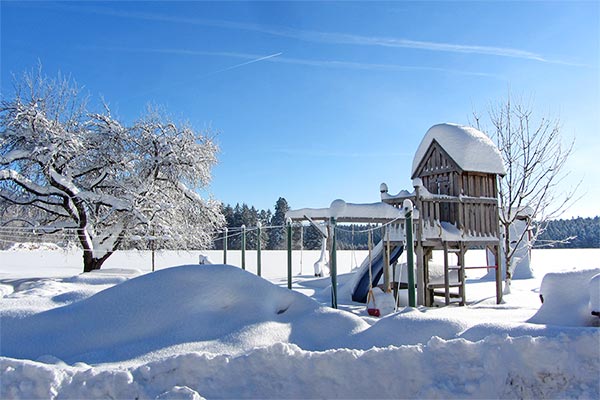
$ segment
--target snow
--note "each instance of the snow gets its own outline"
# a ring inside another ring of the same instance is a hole
[[[9,249],[10,251],[31,250],[55,250],[57,251],[61,250],[61,247],[53,243],[33,242],[23,242],[19,243],[14,243]]]
[[[200,254],[218,264],[222,252],[157,252],[158,271],[149,273],[148,253],[136,252],[116,256],[107,269],[80,275],[71,264],[78,254],[45,251],[53,262],[46,264],[41,251],[0,251],[0,316],[2,322],[0,356],[0,398],[100,398],[181,399],[218,398],[599,398],[600,336],[596,318],[582,318],[599,300],[600,249],[588,250],[534,250],[532,258],[538,277],[513,281],[512,291],[503,304],[495,305],[493,283],[469,275],[466,307],[414,308],[402,306],[394,313],[390,294],[375,288],[376,303],[386,317],[368,317],[365,306],[350,302],[348,288],[352,280],[352,252],[339,252],[339,310],[330,309],[330,279],[299,274],[299,251],[294,254],[293,291],[286,289],[285,251],[262,251],[264,279],[255,275],[252,263],[245,272],[236,266],[197,264]],[[303,261],[309,266],[319,258],[320,251],[303,252]],[[485,259],[485,251],[468,251],[467,263]],[[239,252],[228,252],[228,261],[238,263]],[[188,265],[166,268],[189,258]],[[431,264],[439,263],[440,254],[435,253]],[[406,304],[404,291],[400,290],[401,304]],[[357,258],[366,257],[366,252],[356,252]]]
[[[400,210],[388,204],[380,202],[364,204],[359,204],[347,203],[341,199],[335,199],[328,208],[306,208],[294,210],[289,210],[286,214],[286,218],[290,218],[296,220],[305,219],[306,216],[314,220],[321,219],[327,219],[334,217],[340,220],[347,219],[387,219],[391,220],[404,218],[404,213]]]
[[[406,190],[402,190],[395,195],[390,195],[387,191],[385,192],[381,192],[381,198],[383,202],[383,200],[400,199],[404,199],[409,198],[411,199],[415,197],[415,193],[414,191],[410,192]]]
[[[530,261],[530,250],[531,244],[528,238],[528,234],[525,232],[528,228],[526,220],[516,219],[511,224],[509,228],[509,234],[511,243],[515,243],[520,240],[518,243],[513,255],[511,263],[512,279],[526,279],[533,278],[534,272],[532,269]],[[487,265],[495,265],[495,259],[493,253],[489,250],[488,255],[489,260]],[[501,268],[503,276],[504,276],[506,269],[506,261],[503,256]],[[487,278],[490,279],[494,279],[495,271],[489,271]]]
[[[589,300],[590,298],[589,307],[590,310],[596,312],[600,312],[600,274],[597,274],[590,279],[589,286]]]
[[[544,276],[540,289],[540,293],[544,301],[539,310],[529,321],[535,323],[541,323],[557,325],[570,325],[574,326],[599,325],[600,318],[591,315],[592,305],[598,301],[590,296],[597,296],[597,277],[592,283],[592,278],[600,274],[600,268],[558,273],[549,273]]]
[[[432,126],[427,132],[423,138],[416,152],[413,160],[411,177],[414,176],[419,165],[434,139],[462,169],[466,171],[472,171],[505,175],[506,171],[500,154],[496,146],[485,134],[474,128],[450,123],[443,123]]]

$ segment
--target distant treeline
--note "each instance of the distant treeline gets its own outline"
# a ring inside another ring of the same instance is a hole
[[[258,242],[258,234],[256,227],[259,221],[262,226],[260,234],[261,249],[274,250],[287,248],[285,226],[285,214],[290,208],[285,198],[279,198],[275,205],[274,211],[269,210],[260,210],[247,204],[223,205],[222,212],[225,217],[228,229],[227,236],[227,249],[240,250],[242,240],[241,227],[246,226],[246,249],[256,249]],[[368,230],[373,229],[373,243],[377,243],[381,237],[381,230],[375,225],[356,224],[354,225],[339,225],[337,232],[337,248],[342,249],[368,249]],[[292,237],[294,249],[317,250],[321,248],[322,236],[316,228],[311,225],[304,225],[301,230],[300,225],[294,225]],[[215,249],[222,249],[224,242],[224,233],[221,233],[215,243]]]
[[[255,230],[249,228],[255,228],[259,220],[264,227],[261,231],[261,249],[286,249],[285,234],[285,214],[290,208],[285,198],[280,197],[275,205],[274,211],[268,210],[260,210],[246,204],[224,205],[222,210],[229,228],[228,249],[241,249],[241,236],[239,228],[244,225],[248,228],[246,239],[246,249],[256,249],[257,235]],[[592,218],[575,218],[550,221],[545,231],[539,236],[534,248],[548,248],[550,243],[552,248],[600,248],[600,216]],[[368,249],[368,237],[367,230],[373,229],[373,242],[377,243],[381,237],[381,230],[374,225],[356,224],[352,225],[339,225],[337,233],[337,245],[339,249],[357,249],[364,250]],[[295,249],[320,249],[322,237],[315,227],[309,226],[304,226],[301,234],[299,225],[293,228],[293,245]],[[222,249],[223,241],[218,239],[215,243],[216,249]],[[570,241],[562,243],[565,239],[571,237]]]
[[[551,248],[600,248],[600,217],[597,216],[593,218],[575,218],[550,221],[545,231],[539,236],[534,248],[547,248],[546,244],[562,240],[566,238],[573,237],[568,243],[555,243]]]

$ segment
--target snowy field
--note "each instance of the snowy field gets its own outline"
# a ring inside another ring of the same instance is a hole
[[[393,308],[393,299],[379,290],[376,296],[383,318],[368,317],[364,306],[349,300],[354,277],[352,270],[366,257],[366,252],[339,252],[339,310],[330,309],[330,278],[313,278],[312,267],[320,251],[294,252],[293,291],[287,289],[286,252],[262,251],[262,279],[256,276],[256,252],[246,252],[247,272],[240,269],[240,252],[228,252],[228,265],[198,265],[200,252],[156,252],[154,273],[150,273],[152,262],[149,252],[120,252],[111,257],[101,271],[82,275],[80,251],[0,251],[0,398],[91,398],[156,399],[245,398],[600,398],[600,336],[597,319],[589,311],[600,306],[600,280],[592,277],[600,272],[600,250],[533,250],[534,279],[514,280],[503,304],[495,305],[494,281],[480,279],[485,271],[468,271],[467,307]],[[467,252],[467,265],[483,265],[485,257],[482,251]],[[222,251],[201,252],[215,264],[222,263]],[[400,292],[400,304],[406,304],[406,293]]]

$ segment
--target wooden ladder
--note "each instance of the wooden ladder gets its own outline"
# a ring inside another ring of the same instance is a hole
[[[465,291],[466,282],[465,277],[465,247],[461,242],[457,242],[456,247],[450,247],[448,242],[443,242],[444,260],[444,283],[428,284],[427,286],[430,291],[432,300],[435,296],[444,297],[445,305],[448,305],[452,303],[457,303],[461,306],[464,306],[466,302]],[[457,254],[458,260],[457,265],[449,265],[448,256],[449,253]],[[450,283],[450,271],[457,271],[457,281]],[[453,288],[458,288],[458,293],[450,290]]]

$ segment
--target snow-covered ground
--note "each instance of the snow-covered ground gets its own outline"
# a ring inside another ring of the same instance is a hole
[[[591,277],[600,273],[600,250],[534,250],[532,260],[535,279],[514,280],[503,304],[495,305],[494,282],[479,279],[486,271],[469,270],[466,307],[415,308],[401,307],[393,313],[389,296],[377,291],[378,305],[387,315],[379,319],[367,316],[365,306],[351,302],[352,268],[360,264],[367,252],[339,252],[339,310],[330,309],[330,279],[312,277],[312,265],[319,257],[319,251],[294,252],[293,291],[287,289],[285,252],[262,252],[262,279],[256,276],[256,253],[246,252],[247,271],[240,270],[240,252],[228,252],[228,262],[237,266],[197,265],[201,252],[162,252],[155,255],[156,272],[151,273],[151,254],[146,252],[115,253],[101,271],[81,275],[81,253],[47,249],[0,252],[0,398],[185,398],[600,398],[600,347],[599,318],[590,315],[590,308],[600,304],[600,279]],[[481,265],[483,251],[469,251],[466,262]],[[214,263],[222,263],[222,251],[202,252]]]

